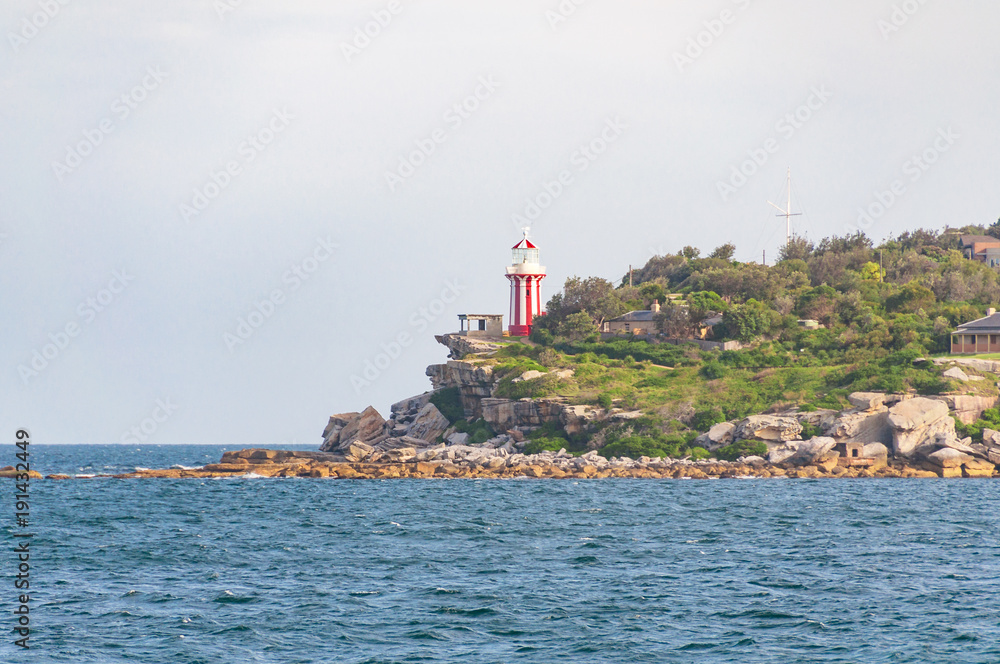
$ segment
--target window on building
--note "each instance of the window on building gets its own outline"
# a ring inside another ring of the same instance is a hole
[[[486,321],[484,320],[479,320],[478,323],[478,328],[481,332],[486,330]]]
[[[968,338],[968,343],[973,344],[973,346],[976,342],[976,335],[969,335]]]

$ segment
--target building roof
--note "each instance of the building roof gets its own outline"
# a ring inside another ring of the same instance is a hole
[[[1000,333],[1000,313],[994,313],[985,317],[968,322],[958,326],[955,332],[995,333]]]
[[[512,247],[512,249],[537,249],[537,247],[525,237],[521,241]]]
[[[655,312],[648,310],[638,310],[629,312],[619,317],[612,319],[612,322],[650,322],[654,320]]]
[[[984,235],[974,235],[971,234],[967,235],[960,235],[960,241],[963,246],[970,246],[976,243],[1000,243],[1000,238]]]

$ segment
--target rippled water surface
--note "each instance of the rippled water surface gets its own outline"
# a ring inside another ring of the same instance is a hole
[[[33,518],[38,534],[33,543],[33,650],[15,653],[9,636],[0,648],[3,661],[77,662],[1000,662],[999,483],[988,480],[595,480],[144,480],[33,481]],[[48,448],[49,472],[83,472],[83,466],[164,465],[163,456],[185,465],[201,453],[216,461],[220,450],[156,448],[145,461],[114,447]]]

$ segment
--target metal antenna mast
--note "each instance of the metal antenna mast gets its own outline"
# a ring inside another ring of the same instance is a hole
[[[773,203],[768,201],[769,204],[779,210],[780,214],[775,216],[784,216],[786,219],[786,247],[791,238],[790,221],[790,216],[799,216],[803,213],[791,213],[790,167],[789,166],[787,176],[787,199],[786,208],[784,209]]]

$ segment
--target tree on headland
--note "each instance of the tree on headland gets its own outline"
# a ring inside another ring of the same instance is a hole
[[[812,254],[815,246],[805,238],[797,236],[793,236],[786,244],[779,249],[778,256],[779,261],[793,260],[796,259],[806,261]]]
[[[708,258],[723,259],[721,260],[731,261],[735,252],[735,245],[732,243],[725,243],[712,251],[708,256]]]
[[[694,247],[689,245],[681,249],[680,255],[689,260],[694,260],[698,258],[700,254],[700,250]]]

